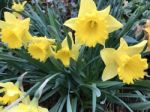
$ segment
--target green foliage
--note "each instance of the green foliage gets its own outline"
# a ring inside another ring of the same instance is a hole
[[[83,112],[87,110],[91,110],[94,112],[108,111],[107,106],[108,102],[125,107],[128,111],[133,112],[135,108],[135,110],[141,110],[150,109],[149,92],[150,87],[149,85],[150,81],[148,80],[137,81],[134,85],[130,86],[126,85],[121,82],[117,81],[111,81],[101,82],[101,74],[103,70],[104,66],[99,56],[99,50],[103,48],[97,44],[96,48],[92,48],[82,47],[80,51],[80,55],[77,62],[72,61],[70,67],[66,68],[57,60],[53,58],[48,59],[47,63],[42,63],[36,60],[32,59],[30,55],[26,53],[26,49],[16,50],[9,50],[3,44],[0,50],[0,82],[12,81],[17,80],[18,76],[25,72],[29,73],[24,77],[24,83],[34,87],[28,90],[27,94],[34,95],[34,91],[48,78],[54,76],[55,74],[59,74],[58,76],[53,78],[45,87],[43,91],[43,94],[40,100],[41,103],[46,102],[53,97],[57,97],[57,100],[52,103],[54,104],[49,106],[49,112],[64,112],[62,111],[71,112]],[[26,10],[20,14],[26,17],[30,17],[31,21],[31,25],[30,32],[34,35],[41,36],[45,36],[56,39],[58,44],[60,43],[70,30],[63,26],[64,21],[68,18],[72,17],[77,14],[78,9],[79,5],[79,1],[75,1],[75,0],[70,3],[63,3],[57,0],[54,0],[53,3],[45,3],[41,2],[37,3],[31,3],[26,5]],[[143,0],[134,0],[130,2],[127,7],[123,6],[123,0],[95,0],[97,4],[98,9],[102,9],[109,4],[111,5],[111,14],[117,18],[120,21],[124,23],[124,28],[119,31],[110,34],[110,39],[108,39],[106,47],[112,47],[117,48],[120,37],[123,37],[132,44],[142,40],[140,37],[136,37],[135,33],[135,25],[142,22],[146,19],[150,18],[148,9],[150,5],[149,1]],[[129,102],[131,98],[134,101],[140,101],[135,103]],[[0,1],[0,7],[4,7],[1,5],[4,0]],[[133,38],[128,40],[128,37]],[[129,101],[123,99],[129,99]]]

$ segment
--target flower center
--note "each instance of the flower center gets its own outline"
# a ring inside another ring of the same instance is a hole
[[[89,27],[93,29],[93,28],[97,27],[97,22],[92,20],[88,22]]]

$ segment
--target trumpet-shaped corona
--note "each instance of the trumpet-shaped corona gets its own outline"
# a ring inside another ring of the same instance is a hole
[[[120,80],[123,80],[123,82],[129,84],[133,84],[134,82],[134,80],[138,80],[144,78],[145,73],[144,70],[146,70],[148,67],[147,61],[146,59],[142,59],[140,55],[141,54],[136,54],[138,55],[135,55],[131,57],[127,56],[128,55],[122,56],[120,54],[120,58],[122,58],[123,62],[121,60],[119,66],[117,69],[118,75]]]
[[[49,56],[50,56],[52,52],[51,51],[52,49],[51,48],[54,43],[54,40],[53,39],[49,39],[45,37],[34,37],[30,43],[29,43],[28,47],[28,51],[31,56],[35,59],[42,61],[40,62],[45,62]]]
[[[5,21],[0,21],[0,26],[2,38],[1,40],[3,40],[1,41],[8,45],[9,48],[13,49],[20,48],[26,43],[30,41],[30,37],[28,37],[28,35],[26,34],[28,34],[30,19],[21,20],[17,19],[14,15],[8,12],[5,12],[4,17],[5,17]]]
[[[110,10],[110,6],[105,9],[101,11],[98,11],[95,4],[93,0],[81,0],[80,8],[78,17],[74,18],[72,18],[68,20],[63,24],[66,26],[67,26],[72,29],[75,30],[75,35],[80,44],[85,44],[86,46],[93,47],[98,43],[101,44],[105,44],[105,40],[108,38],[108,34],[116,30],[117,30],[123,26],[122,24],[109,14]]]
[[[66,67],[70,65],[70,60],[71,58],[75,60],[79,59],[78,58],[80,46],[79,44],[74,44],[73,39],[72,42],[72,47],[70,50],[69,47],[67,40],[67,36],[63,41],[61,45],[62,45],[62,48],[58,51],[57,52],[56,54],[55,52],[55,58],[61,60],[61,61]],[[70,36],[71,38],[72,40],[72,36]]]
[[[128,46],[126,42],[122,39],[121,38],[120,47],[116,50],[112,48],[106,48],[101,51],[101,55],[102,59],[103,60],[105,64],[105,68],[102,75],[102,80],[105,81],[113,78],[118,75],[120,80],[123,80],[123,82],[129,84],[133,84],[134,82],[134,80],[138,80],[142,78],[144,78],[145,73],[144,70],[146,70],[148,67],[147,61],[146,59],[142,59],[140,54],[144,48],[146,44],[146,41],[144,41],[136,45],[130,46]]]

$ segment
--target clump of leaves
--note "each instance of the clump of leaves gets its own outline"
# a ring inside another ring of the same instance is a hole
[[[149,91],[150,87],[148,86],[150,82],[149,80],[143,80],[135,82],[135,84],[131,86],[128,86],[118,81],[101,81],[101,75],[104,65],[99,57],[99,51],[103,47],[98,45],[94,48],[82,47],[78,61],[75,63],[72,59],[70,67],[66,68],[60,62],[53,58],[49,58],[46,63],[42,63],[36,60],[32,59],[30,55],[26,53],[26,49],[18,50],[8,50],[3,44],[3,48],[0,52],[0,76],[2,82],[16,80],[19,75],[25,72],[29,74],[25,76],[24,83],[34,87],[33,85],[38,85],[37,87],[46,79],[49,77],[53,77],[46,86],[41,97],[40,102],[45,104],[45,102],[49,101],[52,97],[56,97],[55,101],[50,105],[48,105],[49,109],[49,112],[61,112],[65,111],[70,112],[81,112],[91,110],[94,112],[109,111],[108,107],[110,103],[112,104],[119,105],[125,107],[128,111],[133,112],[133,110],[144,110],[150,108],[149,103]],[[56,39],[58,46],[60,43],[70,30],[63,26],[65,20],[76,15],[79,8],[79,1],[72,0],[71,2],[65,1],[64,2],[56,0],[51,2],[35,2],[26,5],[26,10],[20,14],[25,17],[31,17],[31,26],[30,31],[33,35],[40,36],[45,36]],[[118,45],[120,37],[124,37],[128,43],[132,44],[136,43],[141,40],[143,36],[139,37],[136,37],[135,33],[135,26],[140,20],[149,18],[149,14],[146,14],[150,5],[149,1],[141,0],[130,1],[125,7],[124,0],[95,0],[97,5],[98,9],[102,9],[109,4],[111,5],[111,14],[124,23],[124,27],[122,30],[112,33],[107,41],[106,47],[112,47],[116,48]],[[36,89],[34,89],[28,93],[32,95]]]

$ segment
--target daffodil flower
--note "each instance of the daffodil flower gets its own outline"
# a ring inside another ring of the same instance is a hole
[[[9,104],[13,102],[19,98],[21,94],[21,92],[18,87],[11,82],[6,82],[8,83],[0,83],[0,88],[1,86],[0,93],[3,95],[1,96],[0,97],[0,103],[6,105],[4,104]]]
[[[52,55],[52,48],[51,48],[53,45],[55,41],[56,40],[45,38],[47,37],[33,37],[33,38],[29,44],[28,47],[28,51],[31,56],[35,59],[42,61],[40,62],[45,62],[46,61],[48,57]]]
[[[120,80],[123,80],[123,82],[129,84],[133,84],[134,82],[134,80],[138,80],[142,78],[144,78],[145,73],[144,70],[146,70],[148,67],[147,60],[142,58],[141,57],[140,53],[142,52],[147,42],[146,40],[136,45],[130,46],[128,46],[126,42],[122,39],[121,38],[120,47],[116,50],[112,48],[106,48],[102,50],[100,54],[101,54],[102,59],[104,62],[106,67],[105,68],[102,75],[102,80],[105,81],[113,78],[118,75]]]
[[[8,45],[8,47],[12,49],[21,48],[23,45],[24,44],[30,41],[30,39],[27,34],[30,32],[28,32],[29,28],[30,20],[29,18],[22,20],[18,19],[12,14],[8,12],[6,12],[4,13],[5,21],[1,21],[0,19],[0,26],[2,38],[1,37],[2,42],[3,42]]]
[[[18,2],[20,3],[17,3],[13,0],[13,2],[12,9],[16,11],[20,12],[24,11],[24,7],[27,2],[28,1],[24,1],[23,3]]]
[[[72,18],[68,20],[64,23],[64,25],[74,30],[75,30],[75,34],[76,38],[79,42],[80,43],[90,47],[94,47],[97,43],[105,45],[105,40],[108,39],[108,34],[116,30],[117,30],[123,26],[123,25],[112,16],[109,14],[110,10],[110,6],[109,6],[105,9],[101,11],[98,11],[95,4],[93,0],[81,0],[79,13],[77,18]]]
[[[38,105],[38,101],[34,99],[33,100],[26,103],[20,103],[13,107],[7,110],[3,110],[2,112],[48,112],[48,109],[46,108],[44,108]]]
[[[75,60],[79,59],[78,58],[80,46],[78,43],[76,44],[75,45],[72,39],[72,36],[70,35],[72,42],[72,49],[69,49],[69,46],[67,41],[67,37],[64,39],[61,45],[62,45],[62,48],[61,49],[56,52],[58,53],[55,53],[55,58],[61,60],[61,61],[66,67],[70,65],[70,60],[71,58]]]
[[[4,112],[48,112],[48,109],[38,106],[28,105],[30,104],[19,103],[19,104],[11,108],[12,109],[1,111]]]

